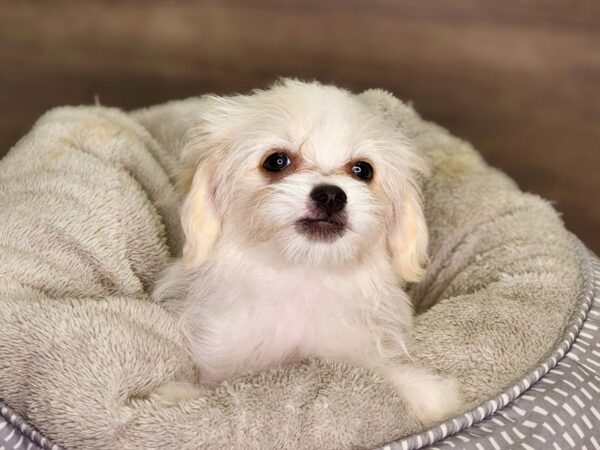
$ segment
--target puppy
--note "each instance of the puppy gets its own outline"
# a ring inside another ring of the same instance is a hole
[[[374,90],[355,95],[335,87],[284,79],[269,89],[232,97],[206,97],[201,123],[191,131],[182,153],[184,199],[180,216],[185,238],[182,259],[175,262],[158,283],[153,296],[178,315],[191,352],[207,383],[216,383],[250,371],[256,371],[311,356],[335,359],[372,369],[393,383],[424,426],[455,413],[461,407],[455,382],[419,368],[395,362],[407,354],[406,337],[410,330],[412,314],[411,303],[403,288],[404,283],[420,281],[427,261],[428,235],[416,178],[426,170],[411,144],[387,117],[399,101],[384,91]],[[178,385],[160,387],[158,397],[174,401],[195,396],[194,387]]]

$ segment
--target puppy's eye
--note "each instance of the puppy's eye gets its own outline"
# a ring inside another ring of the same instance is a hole
[[[354,176],[362,180],[367,181],[371,180],[373,177],[373,169],[371,165],[367,162],[363,161],[358,161],[352,166],[351,170]]]
[[[287,154],[281,152],[277,152],[268,156],[263,163],[262,166],[264,169],[270,172],[279,172],[287,168],[291,164],[291,160]]]

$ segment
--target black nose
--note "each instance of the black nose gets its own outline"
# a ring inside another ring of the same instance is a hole
[[[314,187],[310,194],[311,199],[314,201],[319,208],[330,214],[338,212],[344,209],[347,199],[345,192],[337,186],[333,185],[324,185],[326,184]]]

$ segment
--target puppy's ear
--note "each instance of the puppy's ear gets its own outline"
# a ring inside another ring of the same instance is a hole
[[[420,281],[424,276],[428,259],[427,253],[428,241],[428,234],[427,225],[423,213],[421,195],[415,177],[419,174],[427,174],[427,169],[412,147],[404,139],[396,139],[399,145],[403,146],[407,151],[397,153],[398,159],[396,163],[403,173],[401,177],[405,179],[405,184],[403,188],[393,187],[400,192],[390,192],[391,197],[397,197],[393,202],[393,208],[388,238],[388,247],[392,256],[392,260],[395,270],[404,281],[411,282]],[[408,107],[389,92],[379,89],[370,89],[358,95],[359,100],[373,111],[381,116],[391,127],[398,127],[397,117]]]
[[[185,239],[183,250],[183,262],[190,265],[200,265],[208,258],[221,232],[221,218],[217,195],[217,186],[223,182],[222,177],[218,176],[231,144],[232,128],[234,124],[233,118],[243,96],[223,97],[207,95],[201,98],[201,104],[194,117],[195,125],[186,133],[185,144],[180,155],[180,162],[183,170],[179,178],[181,192],[184,197],[181,213],[181,221]]]
[[[221,219],[218,213],[216,194],[216,178],[218,162],[222,159],[226,148],[223,136],[219,135],[218,130],[225,128],[227,120],[225,115],[221,113],[219,107],[225,101],[220,97],[207,95],[202,98],[199,120],[186,134],[186,143],[180,154],[180,162],[183,169],[179,178],[179,186],[184,199],[180,215],[182,227],[185,238],[183,249],[183,262],[190,265],[200,265],[207,259],[219,235],[221,227]]]
[[[427,250],[428,244],[428,234],[427,225],[424,217],[420,193],[416,186],[410,185],[400,200],[393,207],[391,224],[388,237],[388,247],[390,251],[394,268],[403,280],[409,282],[418,282],[424,277],[428,260]]]
[[[181,213],[181,221],[185,239],[183,250],[183,259],[186,264],[193,265],[200,265],[206,260],[218,237],[220,230],[220,219],[218,215],[215,201],[214,182],[214,168],[209,158],[199,164],[190,182],[188,181],[189,189],[183,203]]]

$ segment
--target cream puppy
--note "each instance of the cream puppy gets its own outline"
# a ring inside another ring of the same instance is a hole
[[[416,367],[397,363],[398,358],[407,355],[406,335],[410,332],[412,307],[402,285],[421,279],[427,259],[428,235],[416,178],[426,171],[414,148],[386,116],[399,100],[377,89],[355,95],[335,87],[284,79],[269,89],[232,97],[206,97],[202,121],[191,132],[182,154],[184,199],[180,218],[186,239],[182,259],[175,262],[158,283],[153,296],[177,314],[193,355],[207,383],[217,383],[249,371],[256,371],[310,356],[335,359],[372,369],[392,382],[423,424],[439,421],[461,409],[456,383]],[[171,401],[195,396],[194,387],[174,384],[161,387],[158,396]]]

